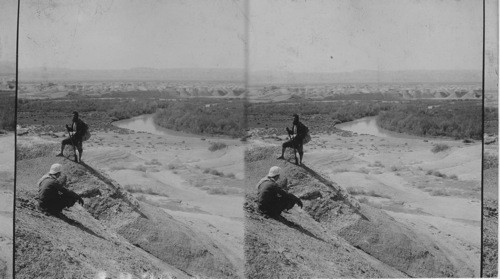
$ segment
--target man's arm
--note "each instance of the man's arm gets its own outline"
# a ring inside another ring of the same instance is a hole
[[[289,194],[278,186],[277,185],[273,185],[273,189],[277,195],[282,196],[282,197],[287,195]]]
[[[295,198],[295,202],[301,209],[303,206],[303,204],[301,200],[299,199],[301,198],[299,198],[294,195],[292,196]]]
[[[275,185],[274,185],[272,189],[274,190],[276,194],[282,197],[287,197],[285,196],[291,197],[298,206],[302,208],[303,207],[303,203],[302,202],[299,198],[292,194],[280,188],[279,186]]]
[[[66,179],[56,179],[54,183],[53,182],[53,187],[58,191],[64,194],[70,194],[72,191],[69,190],[64,187],[64,186]],[[61,181],[62,180],[64,181]]]
[[[71,126],[68,126],[66,123],[66,127],[68,131],[72,132],[76,129],[74,129],[75,124],[76,123],[72,122]]]
[[[55,186],[57,190],[63,194],[71,196],[76,199],[80,205],[83,205],[84,203],[83,199],[76,193],[75,192],[65,188],[62,183],[59,182],[61,181],[57,181],[54,185],[54,188]]]

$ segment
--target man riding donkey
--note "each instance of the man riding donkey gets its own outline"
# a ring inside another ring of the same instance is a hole
[[[75,159],[74,157],[75,162],[81,162],[82,155],[83,151],[83,141],[88,140],[90,134],[88,131],[88,125],[79,118],[78,112],[74,111],[73,113],[72,126],[68,126],[66,123],[66,128],[69,134],[69,137],[63,140],[61,144],[61,152],[56,156],[64,156],[63,153],[65,145],[71,145],[78,150],[79,158],[78,158],[75,150]],[[75,132],[72,135],[71,132]]]
[[[308,127],[303,124],[303,123],[299,121],[299,117],[296,113],[293,116],[293,126],[291,131],[287,126],[285,131],[287,131],[290,139],[282,144],[282,152],[281,156],[276,159],[284,159],[284,154],[287,147],[290,147],[294,149],[295,161],[296,165],[301,165],[303,156],[303,145],[310,141],[309,131]],[[296,152],[300,153],[299,154],[299,161],[297,158]],[[295,137],[292,136],[295,134]]]

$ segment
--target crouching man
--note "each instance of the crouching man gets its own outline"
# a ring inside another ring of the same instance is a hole
[[[303,205],[300,199],[292,194],[287,192],[279,187],[277,180],[279,179],[281,170],[278,166],[271,167],[267,176],[260,180],[261,181],[257,184],[258,192],[258,200],[257,198],[258,209],[260,212],[271,217],[279,217],[282,211],[291,209],[296,204],[302,208]]]
[[[56,163],[51,166],[50,171],[41,178],[38,182],[39,189],[38,198],[39,205],[41,210],[53,215],[57,215],[61,213],[64,208],[68,208],[72,206],[77,202],[83,205],[84,203],[83,199],[76,193],[63,187],[66,181],[65,176],[61,176],[62,165]]]

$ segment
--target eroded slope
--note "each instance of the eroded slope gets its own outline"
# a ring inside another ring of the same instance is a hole
[[[237,273],[224,254],[203,235],[196,233],[161,210],[138,201],[107,176],[85,164],[77,164],[65,159],[49,156],[18,161],[18,180],[16,210],[16,273],[18,278],[31,278],[42,275],[52,278],[94,278],[100,274],[110,274],[113,278],[123,274],[138,277],[150,274],[157,276],[168,274],[177,278],[196,276],[207,278],[235,278]],[[44,215],[36,208],[35,197],[37,190],[36,182],[55,161],[63,164],[64,173],[68,175],[68,187],[84,196],[85,207],[77,205],[64,212],[64,217],[60,218]]]
[[[406,276],[413,277],[473,277],[473,271],[467,264],[456,259],[449,259],[440,246],[426,236],[417,234],[408,227],[398,222],[381,210],[359,203],[337,185],[306,166],[298,167],[288,162],[275,160],[275,156],[280,151],[275,147],[259,147],[248,151],[245,158],[246,163],[247,187],[245,252],[247,257],[246,274],[251,278],[257,278],[263,275],[276,277],[279,271],[283,278],[292,278],[297,276],[314,277],[398,277]],[[303,199],[304,209],[295,208],[288,214],[282,214],[283,220],[264,219],[255,212],[253,202],[256,194],[255,185],[273,164],[282,167],[290,191]]]

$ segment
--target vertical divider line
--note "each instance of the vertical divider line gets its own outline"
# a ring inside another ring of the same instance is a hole
[[[18,103],[19,81],[19,34],[20,12],[20,4],[21,0],[18,0],[17,11],[16,41],[16,71],[15,75],[16,79],[15,81],[14,116],[15,117],[14,122],[15,126],[14,137],[14,182],[13,193],[12,230],[12,275],[11,273],[12,278],[15,278],[15,251],[16,239],[15,235],[16,205],[16,196],[17,174],[17,117]]]
[[[481,158],[481,230],[480,261],[480,277],[483,277],[483,262],[484,264],[483,255],[483,248],[484,234],[483,236],[484,228],[484,178],[484,144],[485,110],[485,27],[486,29],[485,23],[485,19],[486,15],[485,10],[485,0],[482,1],[483,7],[483,31],[482,66],[482,138],[481,153],[482,151]]]
[[[244,22],[244,87],[243,114],[243,128],[245,132],[244,138],[248,139],[248,115],[249,93],[249,48],[250,38],[249,34],[250,16],[250,11],[249,0],[244,0],[244,14],[243,18]],[[243,220],[243,274],[246,275],[246,266],[245,241],[246,225],[245,212],[243,208],[244,215]],[[246,147],[243,150],[243,174],[244,178],[243,179],[245,184],[246,178],[246,166],[245,157]],[[242,208],[244,205],[245,201],[243,201]]]

